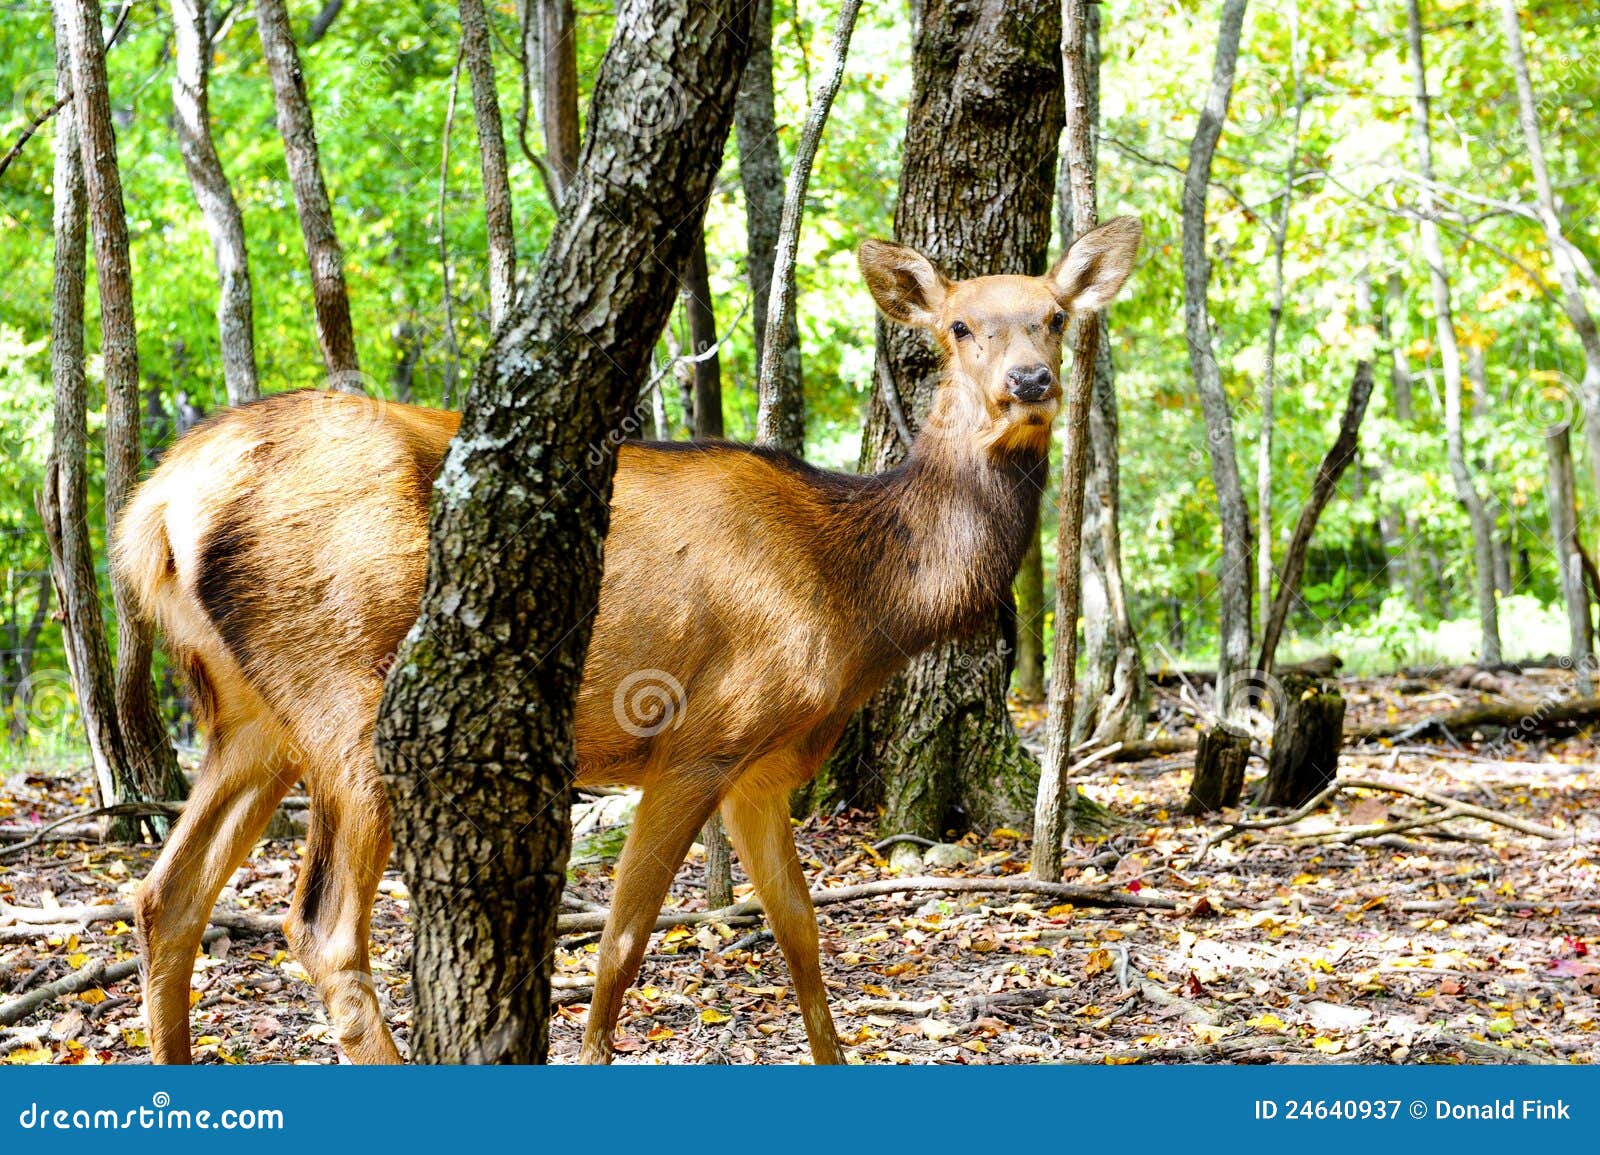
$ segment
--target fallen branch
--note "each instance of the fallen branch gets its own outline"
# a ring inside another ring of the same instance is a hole
[[[1346,744],[1405,735],[1409,737],[1436,728],[1445,731],[1469,730],[1484,726],[1502,727],[1526,735],[1575,724],[1600,724],[1600,696],[1563,701],[1549,700],[1471,705],[1434,715],[1419,722],[1390,722],[1347,728],[1344,735]]]
[[[32,838],[0,848],[0,860],[18,855],[49,840],[50,833],[63,826],[99,817],[176,817],[182,810],[181,804],[162,802],[136,802],[110,805],[73,813],[42,826]]]
[[[1344,788],[1394,792],[1423,800],[1442,807],[1456,809],[1460,815],[1502,826],[1533,836],[1551,840],[1576,838],[1576,831],[1564,831],[1496,810],[1482,807],[1429,790],[1400,783],[1374,779],[1350,779],[1340,778],[1339,785]]]
[[[135,917],[132,905],[127,903],[46,908],[23,907],[0,903],[0,925],[39,927],[39,933],[58,931],[61,926],[80,927],[95,923],[121,921],[132,923]],[[246,911],[218,908],[212,912],[208,921],[213,928],[259,934],[282,934],[282,918]]]
[[[820,907],[897,893],[924,892],[1036,894],[1091,907],[1128,907],[1169,910],[1177,910],[1177,903],[1171,899],[1100,888],[1031,880],[1025,877],[975,878],[914,876],[905,878],[878,880],[852,886],[811,891],[812,905]],[[733,918],[747,918],[764,913],[758,899],[749,899],[720,909],[700,912],[662,912],[654,926],[655,931],[706,923],[730,923]],[[604,929],[609,910],[559,915],[557,923],[558,934],[590,933]]]
[[[39,1008],[60,998],[80,994],[96,987],[113,984],[130,977],[139,971],[143,961],[137,958],[110,963],[103,959],[94,961],[62,978],[0,1005],[0,1027],[12,1026],[26,1018]],[[208,943],[225,934],[221,928],[206,931],[202,941]]]

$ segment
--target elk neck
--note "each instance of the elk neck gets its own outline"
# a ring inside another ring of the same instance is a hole
[[[988,446],[973,424],[954,415],[955,406],[939,405],[916,437],[903,464],[892,470],[864,477],[835,503],[823,546],[864,630],[884,639],[886,663],[893,665],[936,642],[968,634],[991,619],[1013,579],[1034,533],[1048,471],[1048,431],[1033,444],[1002,448]]]

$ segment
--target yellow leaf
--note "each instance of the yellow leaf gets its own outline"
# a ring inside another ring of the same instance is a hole
[[[1281,1018],[1271,1013],[1265,1013],[1247,1020],[1247,1025],[1260,1030],[1283,1031],[1287,1025]]]
[[[148,1036],[143,1028],[125,1028],[120,1032],[126,1046],[138,1048],[147,1048],[149,1044]]]
[[[1109,970],[1112,965],[1112,960],[1110,952],[1104,949],[1095,949],[1089,953],[1085,966],[1085,975],[1090,976]]]
[[[91,1005],[96,1005],[107,1000],[108,996],[104,990],[100,988],[93,988],[83,992],[79,996],[80,1000],[85,1003]]]
[[[1316,876],[1309,873],[1301,873],[1291,880],[1290,886],[1295,887],[1308,885],[1317,881]]]
[[[710,1024],[718,1024],[730,1021],[731,1016],[724,1012],[708,1006],[701,1011],[700,1018],[703,1023]]]
[[[1129,1065],[1137,1062],[1137,1057],[1129,1055],[1113,1055],[1107,1054],[1103,1060],[1105,1065]]]
[[[686,927],[678,926],[669,930],[663,937],[663,942],[670,944],[687,940],[694,937]]]
[[[1190,1026],[1196,1040],[1203,1044],[1213,1044],[1232,1033],[1234,1028],[1197,1023]]]
[[[658,1025],[650,1030],[647,1036],[648,1041],[659,1042],[668,1040],[674,1037],[675,1032],[669,1027],[662,1025]]]
[[[191,990],[189,993],[189,1004],[192,1009],[203,997],[201,992],[197,990]]]
[[[223,1040],[221,1036],[211,1035],[201,1035],[196,1040],[197,1045],[202,1046],[206,1046],[220,1044]]]
[[[9,1064],[20,1065],[33,1065],[49,1063],[53,1057],[53,1052],[47,1047],[35,1043],[14,1049],[7,1054],[4,1061]]]
[[[1060,904],[1050,907],[1045,914],[1049,917],[1063,917],[1073,914],[1075,910],[1075,906],[1069,903],[1067,904]]]
[[[67,960],[70,966],[74,969],[82,968],[88,961],[88,957],[87,953],[77,952],[69,955]]]
[[[1014,830],[1002,827],[998,828],[991,832],[990,839],[1009,839],[1016,840],[1022,837],[1020,833]]]
[[[1043,957],[1053,957],[1053,953],[1051,949],[1047,947],[1037,946],[1022,947],[1020,953],[1028,955]]]
[[[1345,1045],[1343,1041],[1322,1037],[1318,1037],[1311,1040],[1312,1047],[1319,1052],[1327,1054],[1337,1054],[1344,1050]]]

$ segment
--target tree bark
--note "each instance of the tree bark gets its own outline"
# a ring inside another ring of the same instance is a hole
[[[1218,723],[1200,734],[1196,748],[1196,761],[1184,813],[1193,815],[1213,813],[1238,805],[1251,752],[1251,741],[1248,732],[1235,729],[1224,723]]]
[[[701,212],[683,227],[692,231],[693,238],[680,288],[688,321],[691,356],[697,358],[690,365],[693,381],[693,436],[698,439],[723,437],[724,433],[720,360],[715,312],[710,290],[703,227],[703,205]]]
[[[1404,338],[1406,314],[1403,285],[1398,274],[1390,274],[1383,299],[1374,304],[1376,327],[1389,362],[1390,404],[1394,422],[1408,432],[1414,419],[1411,376],[1407,365]],[[1420,520],[1414,508],[1407,504],[1403,512],[1389,506],[1386,516],[1393,529],[1385,528],[1386,547],[1392,560],[1397,556],[1402,588],[1413,609],[1420,614],[1427,608],[1422,582],[1425,571],[1417,545],[1420,535]],[[1397,463],[1390,461],[1388,467],[1397,468]]]
[[[240,404],[260,396],[254,347],[252,290],[242,217],[214,144],[209,119],[210,45],[204,0],[172,0],[176,64],[172,87],[177,134],[188,177],[212,244],[219,285],[217,312],[225,385],[230,406]]]
[[[1342,745],[1345,702],[1336,689],[1306,675],[1290,674],[1283,678],[1274,724],[1274,733],[1267,777],[1258,801],[1261,806],[1299,807],[1321,792],[1336,776],[1339,753]]]
[[[105,455],[106,459],[105,504],[108,535],[114,531],[121,511],[138,480],[142,461],[140,383],[128,238],[109,97],[99,8],[92,0],[65,0],[63,5],[70,49],[73,96],[88,213],[92,226],[102,331],[101,350],[106,399]],[[131,592],[113,571],[111,584],[117,624],[116,702],[115,723],[119,736],[124,795],[109,801],[171,800],[185,797],[187,788],[155,699],[152,674],[153,640],[150,625],[141,620]]]
[[[959,279],[993,272],[1043,274],[1050,240],[1050,207],[1057,142],[1063,121],[1060,71],[1058,2],[985,0],[971,5],[929,5],[914,30],[913,91],[903,149],[894,237],[926,254],[948,275]],[[969,640],[937,645],[884,687],[853,720],[827,770],[827,787],[840,799],[870,799],[881,789],[886,803],[881,825],[887,832],[939,837],[954,823],[981,828],[1030,820],[1038,779],[1037,763],[1020,744],[1004,703],[1006,660],[997,623]],[[874,389],[864,431],[861,470],[890,469],[904,458],[906,446],[894,415],[898,408],[912,427],[928,412],[939,377],[939,364],[925,333],[880,326]]]
[[[1123,575],[1120,528],[1120,437],[1114,366],[1106,320],[1102,315],[1090,414],[1082,557],[1083,680],[1073,717],[1072,744],[1136,741],[1143,737],[1150,694],[1138,639],[1128,608]],[[1087,12],[1086,66],[1091,120],[1098,134],[1100,121],[1099,79],[1101,5],[1091,5]],[[1062,164],[1058,173],[1057,206],[1063,252],[1074,236],[1069,164]],[[1097,166],[1098,147],[1091,147]]]
[[[695,4],[624,0],[596,85],[593,120],[574,182],[529,292],[481,364],[433,498],[427,583],[419,617],[389,676],[375,741],[394,807],[395,843],[413,897],[415,1011],[412,1050],[423,1062],[538,1062],[546,1056],[551,955],[569,840],[567,788],[575,757],[572,716],[597,601],[614,463],[611,438],[635,403],[655,338],[665,323],[692,235],[680,227],[708,198],[731,122],[734,94],[747,49],[749,9],[737,0],[699,0]],[[671,131],[638,132],[639,93],[672,91],[677,120]]]
[[[1257,499],[1256,594],[1262,616],[1261,632],[1267,631],[1273,595],[1272,501],[1273,475],[1274,406],[1276,390],[1278,338],[1285,306],[1284,258],[1297,170],[1302,116],[1305,102],[1301,63],[1298,4],[1290,4],[1291,70],[1293,77],[1293,108],[1290,138],[1283,183],[1272,226],[1273,253],[1266,364],[1259,393],[1260,433],[1257,444]]]
[[[1041,530],[1036,532],[1022,561],[1014,591],[1017,609],[1017,647],[1013,691],[1019,701],[1030,704],[1043,702],[1045,694],[1044,621],[1046,610],[1045,602]]]
[[[1436,329],[1444,382],[1444,416],[1449,466],[1457,499],[1468,512],[1474,547],[1475,584],[1480,626],[1480,659],[1490,664],[1501,662],[1497,603],[1494,589],[1493,524],[1466,462],[1463,427],[1461,361],[1452,313],[1451,288],[1441,246],[1434,202],[1430,110],[1419,0],[1406,0],[1413,92],[1412,138],[1423,183],[1419,186],[1419,230],[1423,253],[1429,268],[1434,301]]]
[[[785,186],[776,121],[772,47],[773,0],[756,0],[750,56],[742,79],[735,111],[735,128],[746,217],[747,273],[752,295],[752,326],[758,367],[762,356],[773,269],[783,215]],[[799,456],[804,454],[805,414],[801,352],[797,322],[792,309],[781,332],[780,350],[766,408],[758,411],[758,433],[765,441]],[[759,423],[765,413],[765,428]]]
[[[1586,696],[1593,692],[1593,639],[1589,595],[1586,587],[1582,553],[1578,539],[1574,472],[1570,441],[1570,426],[1563,421],[1545,432],[1548,469],[1546,502],[1569,628],[1569,650],[1579,691]]]
[[[519,141],[525,155],[540,167],[557,210],[578,166],[580,134],[576,40],[576,15],[573,0],[518,0],[522,58],[522,97],[518,114]],[[528,143],[528,123],[530,108],[540,124],[544,139],[544,155],[533,153]]]
[[[331,205],[321,169],[318,146],[300,60],[286,10],[285,0],[257,0],[257,24],[274,91],[278,128],[284,142],[286,163],[294,194],[311,276],[317,335],[329,376],[329,387],[357,394],[363,393],[344,272],[344,258],[335,229]]]
[[[1338,482],[1355,457],[1359,442],[1359,433],[1373,389],[1372,363],[1363,360],[1358,363],[1353,376],[1338,434],[1321,462],[1308,499],[1300,514],[1285,553],[1277,591],[1264,629],[1256,668],[1265,673],[1272,673],[1276,652],[1291,605],[1298,596],[1308,550],[1320,516],[1336,490]]]
[[[1518,98],[1519,118],[1535,183],[1539,218],[1544,229],[1551,258],[1561,286],[1563,304],[1584,352],[1585,373],[1579,391],[1586,418],[1584,423],[1590,461],[1596,484],[1600,487],[1600,330],[1589,307],[1579,279],[1575,246],[1564,234],[1544,153],[1537,108],[1523,46],[1515,0],[1500,0],[1509,61],[1514,75]]]
[[[57,5],[54,13],[58,96],[65,101],[56,124],[53,186],[54,208],[54,262],[51,325],[51,362],[54,391],[53,444],[47,465],[40,511],[51,560],[62,625],[64,653],[88,741],[100,803],[104,806],[127,800],[130,790],[116,721],[115,676],[104,625],[87,514],[88,494],[87,396],[84,353],[87,209],[77,117],[70,98],[71,70],[64,6]],[[136,827],[130,822],[112,831],[122,839],[129,838]]]
[[[1058,505],[1055,629],[1051,659],[1052,676],[1047,691],[1046,750],[1034,812],[1034,837],[1030,873],[1035,880],[1058,881],[1062,870],[1062,842],[1067,830],[1072,788],[1068,781],[1076,694],[1078,630],[1082,607],[1082,553],[1090,436],[1090,420],[1103,318],[1097,314],[1074,317],[1072,360],[1065,396],[1065,434]],[[1095,120],[1089,68],[1089,26],[1086,0],[1066,0],[1061,41],[1068,198],[1074,232],[1080,236],[1098,226],[1094,138]]]
[[[1213,347],[1207,299],[1210,265],[1207,249],[1206,208],[1213,158],[1227,116],[1247,0],[1224,0],[1212,77],[1190,147],[1182,197],[1182,251],[1185,331],[1191,368],[1202,403],[1212,475],[1222,533],[1221,569],[1218,578],[1220,611],[1219,642],[1219,684],[1226,682],[1229,674],[1248,666],[1251,629],[1250,524],[1237,461],[1232,415]]]
[[[758,395],[758,432],[763,441],[775,441],[786,430],[792,440],[796,400],[780,386],[787,339],[794,325],[795,264],[799,237],[810,174],[831,107],[841,83],[860,0],[842,0],[830,46],[829,67],[821,90],[816,94],[796,148],[784,198],[781,221],[774,252],[771,289],[767,297],[765,318],[759,349]],[[803,423],[798,434],[803,448]]]
[[[462,29],[462,49],[471,84],[480,155],[486,219],[491,327],[496,329],[509,314],[514,297],[516,256],[511,196],[502,121],[496,90],[489,25],[483,0],[459,0],[459,10]]]

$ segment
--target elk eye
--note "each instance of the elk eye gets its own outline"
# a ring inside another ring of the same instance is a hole
[[[955,321],[951,327],[951,332],[956,339],[961,340],[968,338],[972,335],[971,331],[967,325],[960,321]]]
[[[1063,329],[1067,316],[1065,311],[1058,310],[1052,316],[1049,323],[1052,331],[1059,333]]]

